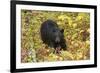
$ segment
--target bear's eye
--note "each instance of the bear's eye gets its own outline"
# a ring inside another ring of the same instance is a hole
[[[53,32],[56,32],[56,30],[53,30]]]

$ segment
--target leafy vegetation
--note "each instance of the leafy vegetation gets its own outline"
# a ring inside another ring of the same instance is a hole
[[[79,12],[64,12],[48,11],[43,11],[27,10],[21,10],[21,61],[22,63],[33,62],[43,62],[48,61],[46,62],[52,61],[56,61],[79,60],[85,60],[90,59],[90,15],[89,13]],[[64,36],[66,41],[66,45],[67,45],[66,51],[61,50],[61,52],[62,53],[58,54],[53,53],[54,49],[49,47],[48,46],[48,45],[43,44],[43,43],[40,36],[40,27],[43,22],[47,20],[47,19],[51,19],[55,21],[59,26],[59,27],[64,29]]]

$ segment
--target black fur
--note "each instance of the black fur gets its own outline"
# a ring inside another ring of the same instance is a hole
[[[40,32],[41,34],[41,38],[43,42],[44,43],[51,47],[57,49],[55,48],[59,47],[63,49],[66,50],[66,41],[65,41],[63,33],[64,32],[63,28],[62,30],[58,27],[57,23],[52,20],[48,20],[44,22],[41,24]]]

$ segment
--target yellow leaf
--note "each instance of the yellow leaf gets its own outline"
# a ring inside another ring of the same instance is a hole
[[[89,39],[88,41],[87,39],[86,44],[88,44],[89,46],[90,42]]]
[[[72,59],[73,61],[74,57],[73,54],[69,53],[71,52],[65,51],[61,51],[61,55],[63,58]]]
[[[73,28],[76,28],[77,26],[77,24],[75,22],[73,25]]]
[[[64,20],[65,18],[65,16],[64,15],[60,15],[59,17],[58,15],[58,19]]]

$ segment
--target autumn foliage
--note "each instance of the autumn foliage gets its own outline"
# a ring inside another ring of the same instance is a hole
[[[55,61],[59,61],[76,60],[86,60],[90,59],[90,14],[85,12],[64,12],[48,11],[43,11],[27,10],[21,10],[21,61],[22,63],[35,62],[43,62],[47,61],[47,62]],[[43,44],[43,43],[40,36],[40,27],[43,22],[48,19],[51,19],[55,21],[58,25],[59,27],[64,29],[64,35],[66,42],[67,47],[65,51],[63,50],[60,51],[60,54],[55,54],[53,48],[48,47],[48,45]]]

